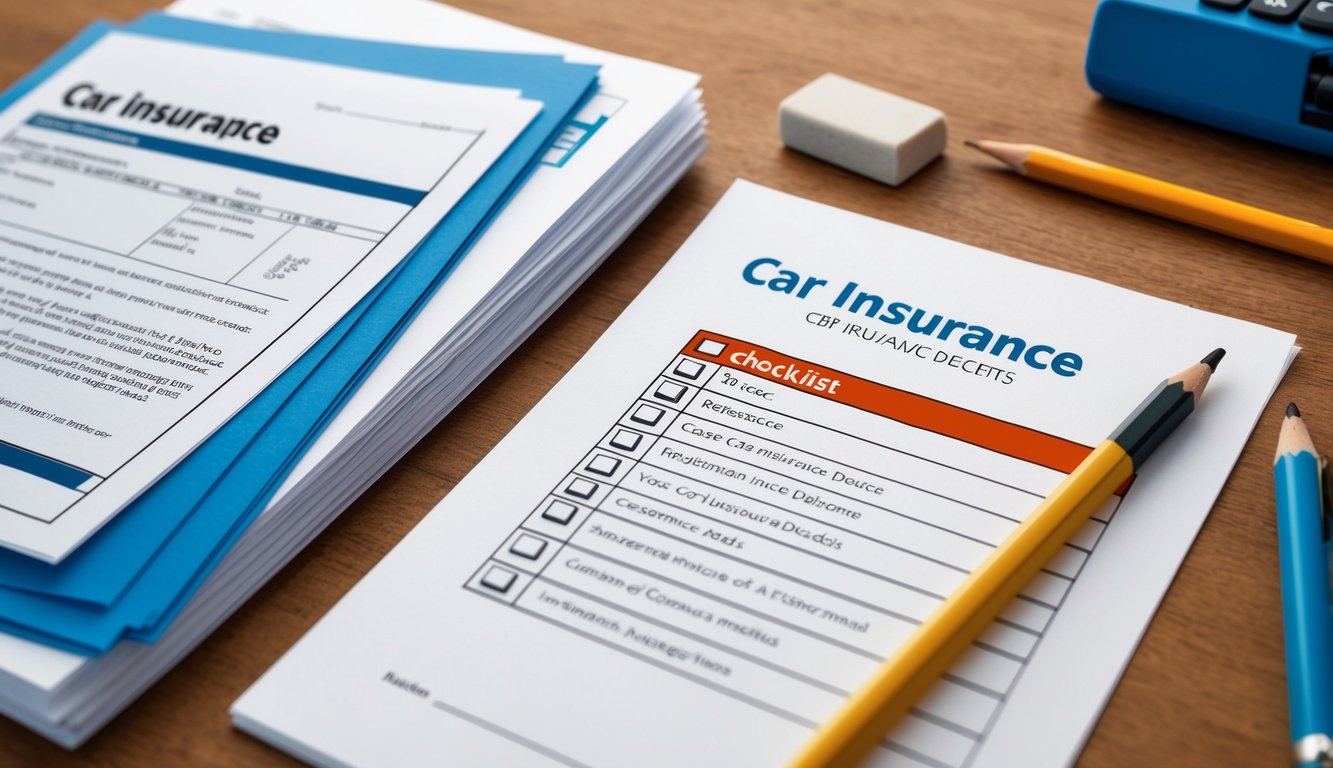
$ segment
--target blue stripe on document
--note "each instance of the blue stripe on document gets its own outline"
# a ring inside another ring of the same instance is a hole
[[[608,119],[606,115],[600,115],[594,123],[581,122],[573,119],[569,120],[560,134],[552,144],[541,162],[545,165],[556,167],[563,167],[574,154],[587,142]]]
[[[91,473],[28,451],[4,442],[0,442],[0,466],[6,466],[69,488],[77,490],[84,482],[93,477]]]
[[[31,126],[78,136],[211,163],[327,188],[414,206],[425,196],[426,192],[382,183],[222,150],[135,133],[92,123],[69,120],[38,112],[26,122]]]

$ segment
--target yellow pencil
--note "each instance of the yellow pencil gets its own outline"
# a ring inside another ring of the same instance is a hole
[[[1160,383],[1135,411],[1070,474],[927,619],[861,689],[854,693],[833,718],[820,728],[790,764],[791,768],[850,768],[859,764],[890,729],[991,623],[1006,605],[1087,521],[1181,422],[1192,412],[1224,350],[1218,349],[1181,373]]]
[[[1000,160],[1024,176],[1106,200],[1284,251],[1327,264],[1333,264],[1333,230],[1311,223],[1040,146],[981,140],[966,143]]]

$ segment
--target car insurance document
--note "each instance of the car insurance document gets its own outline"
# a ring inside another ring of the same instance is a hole
[[[237,411],[361,299],[431,230],[542,108],[511,90],[474,87],[109,31],[0,114],[0,545],[57,562]]]
[[[1034,580],[950,672],[882,742],[870,764],[892,766],[1057,766],[1073,761],[1295,350],[1290,334],[1179,305],[738,182],[669,263],[585,357],[438,507],[232,708],[236,725],[308,761],[331,765],[780,766],[1033,508],[1159,382],[1220,345],[1229,350],[1197,414]]]

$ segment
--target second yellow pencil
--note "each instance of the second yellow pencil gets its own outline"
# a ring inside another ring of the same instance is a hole
[[[1333,229],[1107,165],[1041,146],[981,140],[966,142],[970,146],[995,157],[1024,176],[1092,196],[1333,265]]]

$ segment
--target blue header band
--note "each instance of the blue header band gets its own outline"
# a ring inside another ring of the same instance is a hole
[[[67,488],[76,489],[94,475],[85,471],[9,444],[0,441],[0,466],[5,466],[49,481]]]
[[[426,192],[236,153],[127,131],[84,121],[73,121],[38,112],[26,122],[30,126],[155,152],[173,155],[289,180],[414,206],[425,196]]]

